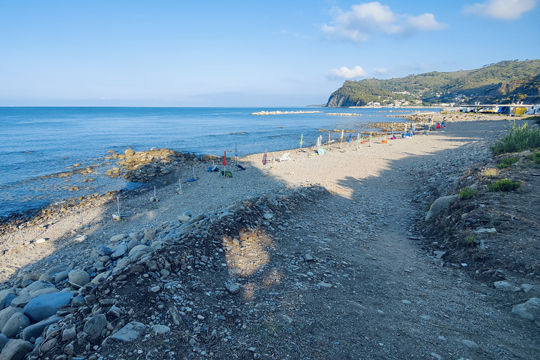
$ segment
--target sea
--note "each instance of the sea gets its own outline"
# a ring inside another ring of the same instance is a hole
[[[299,108],[199,108],[179,107],[175,108],[123,107],[0,107],[0,218],[27,212],[76,196],[83,196],[115,190],[134,188],[140,186],[121,178],[112,179],[104,175],[105,171],[115,165],[104,159],[109,149],[122,154],[128,148],[138,151],[164,148],[201,155],[208,154],[223,155],[224,151],[238,151],[239,156],[258,153],[298,148],[303,134],[303,147],[315,145],[319,135],[323,134],[323,141],[327,141],[328,133],[320,133],[320,129],[347,129],[362,131],[372,122],[404,121],[404,118],[388,117],[388,115],[405,114],[426,109],[334,108],[303,107]],[[98,165],[94,182],[82,183],[82,176],[42,178],[48,175],[69,171],[75,163],[83,166]],[[317,113],[255,116],[254,111],[321,111]],[[359,113],[363,116],[329,116],[325,113]],[[342,134],[331,132],[332,139],[338,139]],[[68,190],[74,186],[80,189],[75,193]]]

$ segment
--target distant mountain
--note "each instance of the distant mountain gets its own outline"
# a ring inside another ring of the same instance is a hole
[[[501,62],[487,65],[479,69],[450,72],[432,72],[387,80],[369,79],[358,81],[345,81],[342,87],[332,93],[327,103],[326,107],[343,107],[373,105],[377,103],[381,105],[429,105],[445,103],[498,103],[502,104],[520,101],[527,103],[540,103],[540,60],[531,60],[521,61],[515,60]]]

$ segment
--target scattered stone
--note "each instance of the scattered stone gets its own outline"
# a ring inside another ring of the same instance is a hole
[[[33,347],[32,343],[22,340],[10,340],[4,347],[0,355],[0,360],[23,360],[28,353],[32,351]]]
[[[161,289],[161,288],[158,284],[157,286],[151,287],[150,290],[151,291],[154,293],[156,293],[160,291]]]
[[[12,316],[17,313],[22,313],[23,309],[15,307],[10,306],[0,311],[0,329],[2,329]]]
[[[45,328],[50,325],[56,323],[62,319],[61,317],[57,316],[53,316],[34,324],[29,326],[24,329],[21,334],[21,339],[29,341],[33,338],[36,339],[40,336]]]
[[[472,349],[477,349],[479,348],[478,343],[477,345],[474,341],[468,340],[462,340],[461,343],[468,347]]]
[[[505,281],[498,281],[494,283],[494,286],[496,289],[508,292],[516,292],[521,291],[521,288],[509,282]]]
[[[1,354],[2,350],[8,342],[9,340],[5,335],[1,334],[0,335],[0,352]]]
[[[77,332],[76,334],[76,330],[75,326],[71,326],[63,329],[62,334],[62,341],[65,342],[75,339]]]
[[[168,326],[162,325],[154,325],[152,328],[153,333],[160,335],[167,333],[171,330],[170,329]]]
[[[437,260],[438,259],[443,259],[441,258],[447,254],[445,251],[444,251],[435,251],[433,252]]]
[[[58,284],[64,280],[68,278],[69,272],[68,270],[64,270],[66,271],[62,271],[58,273],[57,273],[54,279],[54,281],[57,285]]]
[[[156,235],[156,230],[154,229],[146,229],[144,233],[144,238],[147,240],[151,241],[155,239]]]
[[[530,298],[527,302],[520,304],[516,305],[512,308],[512,312],[522,317],[522,318],[537,322],[540,326],[540,299],[536,298]]]
[[[106,316],[102,314],[98,314],[87,321],[84,327],[84,331],[88,336],[89,341],[95,341],[101,336],[101,332],[106,328],[107,322]]]
[[[120,330],[109,338],[119,341],[125,342],[129,342],[137,340],[146,330],[146,326],[139,322],[130,322]]]
[[[451,196],[446,196],[438,198],[431,206],[429,210],[426,215],[425,220],[426,222],[431,220],[437,217],[449,209],[451,205],[455,203],[459,199],[459,195],[449,195]]]
[[[236,294],[239,293],[241,286],[241,285],[237,283],[233,283],[232,281],[229,281],[225,283],[226,290],[230,293],[232,294]]]
[[[317,286],[319,286],[321,288],[330,288],[333,286],[330,284],[322,281],[318,283]]]
[[[127,234],[119,234],[117,235],[116,235],[110,238],[110,242],[116,242],[124,240],[127,236],[128,238]]]
[[[185,223],[189,221],[190,219],[190,217],[188,215],[184,214],[183,215],[179,215],[178,218],[178,219],[181,223]]]
[[[90,282],[90,275],[85,271],[77,269],[73,270],[71,270],[68,275],[69,279],[69,282],[74,285],[81,287],[85,285]]]
[[[42,244],[46,242],[47,240],[43,238],[39,238],[41,239],[38,239],[34,242],[37,244]]]
[[[1,310],[10,305],[12,300],[17,297],[14,289],[8,289],[0,291],[0,310]]]
[[[477,234],[488,233],[495,233],[497,232],[495,228],[480,228],[476,230],[473,232]]]
[[[3,327],[1,331],[6,337],[11,338],[18,334],[25,328],[30,325],[30,320],[24,314],[19,312],[14,314],[6,323]]]
[[[128,246],[126,245],[118,245],[113,251],[111,255],[111,257],[114,261],[115,260],[123,256],[127,253],[128,249]]]
[[[304,260],[307,261],[305,262],[314,261],[314,259],[312,255],[310,254],[306,254],[305,256],[304,254]]]

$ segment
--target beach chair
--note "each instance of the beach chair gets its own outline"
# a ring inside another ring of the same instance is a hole
[[[286,153],[282,156],[279,159],[280,162],[283,162],[288,160],[292,160],[289,155],[291,154],[288,152]]]

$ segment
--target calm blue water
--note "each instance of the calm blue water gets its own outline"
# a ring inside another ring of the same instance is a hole
[[[37,177],[65,171],[67,167],[77,163],[104,165],[103,157],[110,149],[123,153],[128,146],[136,151],[162,147],[192,153],[222,155],[224,150],[233,150],[237,141],[240,155],[295,148],[299,146],[299,135],[304,134],[304,146],[315,144],[320,128],[332,129],[336,128],[360,129],[354,125],[360,122],[389,121],[401,121],[402,119],[388,118],[378,109],[275,108],[162,108],[20,107],[0,107],[0,217],[39,207],[68,196],[78,196],[125,187],[127,183],[122,179],[111,180],[102,175],[94,183],[80,183],[74,175],[69,182],[63,183],[65,179],[41,180]],[[304,111],[319,110],[324,113],[262,116],[249,115],[260,110]],[[347,112],[362,113],[363,117],[344,117],[326,116],[327,112]],[[75,194],[65,191],[69,186],[80,186],[82,190]],[[340,137],[336,132],[333,137]]]

